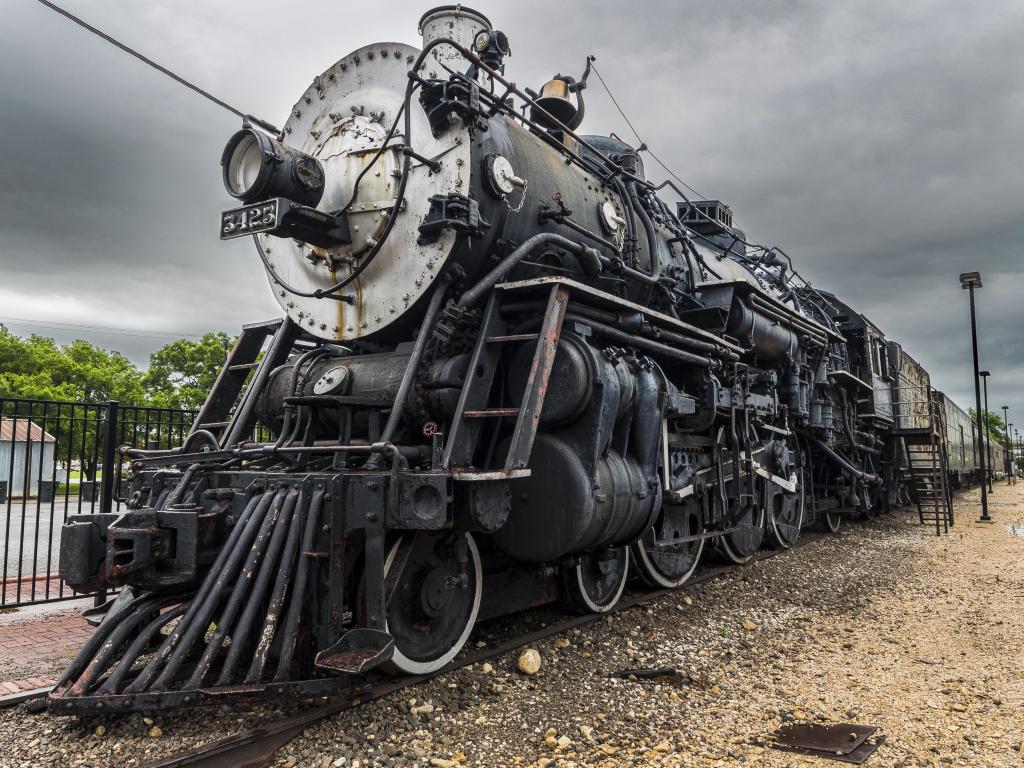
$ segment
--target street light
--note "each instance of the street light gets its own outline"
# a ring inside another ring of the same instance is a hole
[[[1013,447],[1010,429],[1010,424],[1008,421],[1008,406],[1001,407],[1004,412],[1004,431],[1006,455],[1004,461],[1004,470],[1007,474],[1008,484],[1011,484],[1012,453]]]
[[[982,513],[978,522],[992,522],[988,511],[987,488],[986,481],[984,440],[983,433],[982,410],[976,318],[975,295],[975,289],[983,287],[979,271],[959,274],[959,279],[962,289],[968,290],[970,295],[970,304],[973,358],[973,366],[976,401],[976,426],[978,438],[978,453],[980,468]]]
[[[993,465],[991,439],[991,429],[988,406],[987,393],[987,380],[991,373],[987,370],[983,370],[978,373],[982,377],[984,390],[984,417],[986,456],[988,468],[987,474],[988,492],[993,492],[992,482],[993,470]]]
[[[1024,445],[1021,444],[1021,434],[1019,430],[1015,429],[1014,431],[1014,435],[1017,439],[1017,449],[1014,453],[1013,466],[1014,473],[1017,471],[1017,459],[1021,454],[1022,451],[1024,451]]]

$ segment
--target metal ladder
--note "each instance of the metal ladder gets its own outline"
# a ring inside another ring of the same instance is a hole
[[[276,335],[282,328],[284,322],[282,318],[244,326],[232,349],[228,352],[222,369],[194,421],[190,434],[200,429],[212,432],[222,447],[226,445],[230,425],[246,381],[252,371],[260,366],[257,359],[268,337]]]
[[[488,419],[515,418],[516,422],[503,466],[504,471],[522,470],[527,466],[535,439],[569,299],[568,288],[556,284],[552,286],[539,330],[531,333],[508,334],[506,325],[500,314],[500,291],[493,291],[486,307],[479,335],[471,357],[467,379],[463,386],[442,459],[442,466],[446,469],[471,466],[483,424]],[[531,366],[518,407],[496,407],[490,401],[495,375],[505,345],[537,341]]]
[[[909,484],[911,495],[917,507],[921,524],[934,525],[936,536],[947,532],[954,523],[954,518],[950,490],[948,486],[948,461],[941,416],[938,411],[935,399],[929,390],[928,403],[928,430],[924,433],[903,436],[908,463]]]

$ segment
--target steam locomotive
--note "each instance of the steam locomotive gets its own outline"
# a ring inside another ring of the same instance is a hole
[[[251,237],[284,317],[244,329],[185,443],[171,452],[125,447],[131,490],[125,512],[72,517],[61,533],[61,576],[77,590],[118,589],[92,639],[75,658],[48,699],[51,710],[69,712],[162,709],[276,694],[315,695],[335,690],[374,668],[410,675],[435,671],[454,659],[478,621],[556,600],[588,613],[613,610],[632,572],[656,587],[678,587],[691,576],[706,546],[741,564],[765,545],[790,548],[808,525],[836,530],[844,517],[864,517],[906,497],[893,436],[901,408],[901,349],[852,308],[801,280],[785,252],[751,244],[721,201],[691,200],[671,182],[648,181],[640,151],[615,137],[581,134],[590,61],[579,78],[558,74],[536,92],[516,87],[504,74],[510,43],[480,12],[445,5],[422,16],[422,48],[383,42],[361,47],[315,78],[280,129],[251,118],[229,139],[221,161],[225,188],[240,204],[221,216],[221,238]],[[681,201],[669,205],[657,194],[668,185]]]

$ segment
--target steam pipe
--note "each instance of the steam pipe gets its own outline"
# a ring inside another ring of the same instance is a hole
[[[806,321],[787,316],[753,293],[749,298],[753,308],[781,324],[806,335],[819,346],[826,346],[829,338],[820,330],[813,327]]]
[[[552,232],[543,232],[527,239],[500,262],[472,288],[463,293],[457,302],[459,307],[466,308],[474,306],[524,258],[540,247],[553,244],[566,249],[575,255],[596,259],[603,264],[607,261],[597,250]]]
[[[878,476],[859,470],[822,441],[816,437],[811,436],[811,440],[824,452],[838,464],[848,474],[872,485],[876,485],[881,484],[882,480]]]
[[[732,362],[739,361],[739,355],[714,343],[689,337],[682,334],[656,327],[641,319],[638,331],[646,336],[655,336],[658,340],[667,341]],[[623,317],[618,313],[583,305],[574,305],[571,312],[617,327],[623,323]],[[511,312],[531,311],[540,309],[542,305],[538,302],[517,302],[502,305],[502,309]]]
[[[699,355],[681,350],[628,333],[585,316],[577,314],[571,310],[566,313],[566,319],[581,322],[590,327],[595,332],[617,342],[634,346],[654,354],[680,362],[690,364],[698,367],[716,370],[721,367],[721,363],[706,356]]]
[[[450,281],[450,276],[447,272],[441,279],[430,300],[405,371],[396,396],[395,403],[391,410],[385,426],[378,442],[389,443],[401,420],[410,389],[428,340],[431,335]]]
[[[660,273],[658,259],[656,234],[653,222],[639,199],[634,182],[630,181],[626,186],[631,206],[640,219],[645,231],[648,243],[648,252],[650,264],[649,269],[649,277],[657,279]]]

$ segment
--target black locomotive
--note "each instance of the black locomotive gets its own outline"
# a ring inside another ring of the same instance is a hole
[[[313,80],[281,131],[251,120],[228,142],[222,163],[226,188],[241,204],[222,215],[221,238],[251,236],[285,317],[245,328],[183,447],[167,452],[124,449],[133,471],[127,512],[72,518],[62,531],[61,576],[76,589],[121,588],[95,635],[70,666],[48,700],[55,711],[135,710],[197,705],[235,697],[330,692],[373,667],[420,674],[448,664],[481,620],[559,598],[583,612],[613,609],[632,570],[652,585],[678,587],[692,574],[707,543],[735,562],[746,562],[764,545],[790,548],[807,525],[837,528],[843,516],[866,516],[903,497],[894,446],[900,352],[843,303],[800,280],[785,252],[749,244],[724,203],[704,200],[666,204],[646,176],[640,152],[617,138],[580,134],[587,77],[556,76],[537,93],[519,90],[503,74],[510,43],[484,16],[458,5],[428,11],[421,21],[423,48],[381,42],[358,49]],[[881,353],[890,377],[871,378],[864,361]]]

